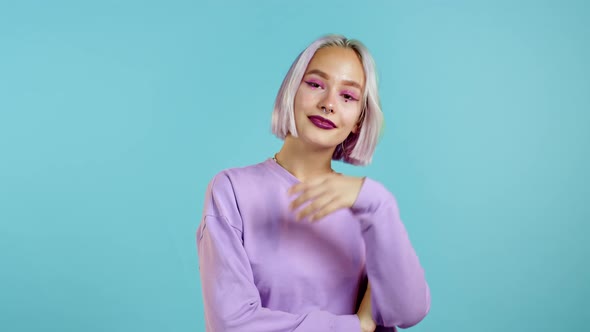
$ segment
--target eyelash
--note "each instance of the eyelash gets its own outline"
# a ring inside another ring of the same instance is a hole
[[[316,88],[321,87],[321,85],[315,82],[309,81],[305,82],[310,86],[315,89]]]
[[[343,97],[344,95],[346,101],[351,101],[349,100],[356,101],[357,101],[357,99],[351,95],[349,94],[345,94],[347,93],[343,94]]]
[[[357,101],[357,99],[350,94],[346,93],[345,93],[341,95],[345,98],[346,102],[351,101]],[[320,88],[321,86],[321,85],[315,82],[310,81],[306,81],[306,84],[315,89]]]

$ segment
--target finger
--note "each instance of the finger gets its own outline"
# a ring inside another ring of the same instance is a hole
[[[319,209],[309,218],[311,222],[314,222],[323,218],[333,212],[343,207],[340,199],[336,198],[335,198],[324,204],[324,206],[323,207]]]
[[[288,191],[289,194],[294,194],[296,193],[304,190],[311,187],[316,186],[324,182],[328,177],[329,176],[319,176],[310,179],[304,182],[301,182],[296,184],[291,187]]]
[[[296,209],[307,201],[312,200],[321,195],[327,194],[326,193],[326,189],[322,186],[315,186],[317,187],[312,187],[302,192],[297,198],[292,201],[290,205],[290,209],[292,210]]]
[[[290,187],[287,192],[290,195],[294,194],[303,190],[307,184],[302,182],[300,183],[298,183]]]
[[[333,197],[327,195],[323,195],[314,200],[299,212],[296,217],[296,220],[299,221],[319,210],[323,208],[325,205],[330,203],[333,199]]]

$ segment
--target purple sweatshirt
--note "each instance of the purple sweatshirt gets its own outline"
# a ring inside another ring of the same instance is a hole
[[[356,315],[357,307],[364,294],[363,285],[368,277],[371,287],[373,318],[379,327],[376,331],[395,331],[396,327],[407,328],[420,322],[430,310],[430,291],[422,268],[400,217],[395,197],[381,183],[366,177],[356,202],[351,209],[340,209],[312,224],[306,220],[295,222],[295,212],[289,211],[288,205],[294,197],[289,197],[286,190],[300,181],[270,158],[263,162],[246,167],[227,169],[217,174],[208,185],[202,220],[196,235],[205,312],[206,330],[211,332],[234,331],[257,332],[306,332],[317,331],[360,332],[360,322]]]

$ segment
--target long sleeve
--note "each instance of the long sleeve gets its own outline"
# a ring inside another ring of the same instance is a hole
[[[263,308],[260,295],[255,285],[250,263],[242,242],[242,222],[230,179],[222,173],[213,180],[208,188],[202,222],[197,232],[197,243],[207,331],[307,332],[316,331],[325,331],[360,332],[360,323],[356,315],[335,315],[325,311],[315,311],[304,314],[295,314]]]
[[[371,305],[373,317],[377,325],[392,327],[408,328],[419,323],[429,313],[431,300],[430,290],[425,278],[425,274],[410,240],[404,225],[401,220],[396,199],[382,184],[369,178],[365,178],[363,185],[352,210],[360,219],[363,238],[365,242],[367,275],[371,286]]]

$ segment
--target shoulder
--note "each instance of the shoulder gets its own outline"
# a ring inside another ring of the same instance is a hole
[[[366,208],[371,207],[379,206],[383,204],[393,204],[397,209],[397,199],[391,190],[390,191],[384,183],[371,177],[363,177],[363,183],[353,208],[363,210]]]
[[[258,174],[264,172],[263,167],[263,162],[258,164],[242,167],[227,168],[216,173],[209,181],[205,196],[205,202],[203,214],[211,216],[223,216],[235,229],[242,229],[241,222],[240,208],[241,206],[240,202],[248,201],[249,198],[253,196],[253,191],[256,187],[249,184],[255,183]]]
[[[230,189],[234,192],[234,188],[238,187],[244,184],[256,183],[260,181],[267,173],[265,165],[268,161],[265,161],[251,165],[228,168],[222,170],[215,174],[209,182],[209,190],[225,190]]]
[[[363,188],[371,192],[376,190],[381,191],[383,190],[388,191],[388,190],[384,183],[372,177],[366,176],[364,177],[363,178]]]

